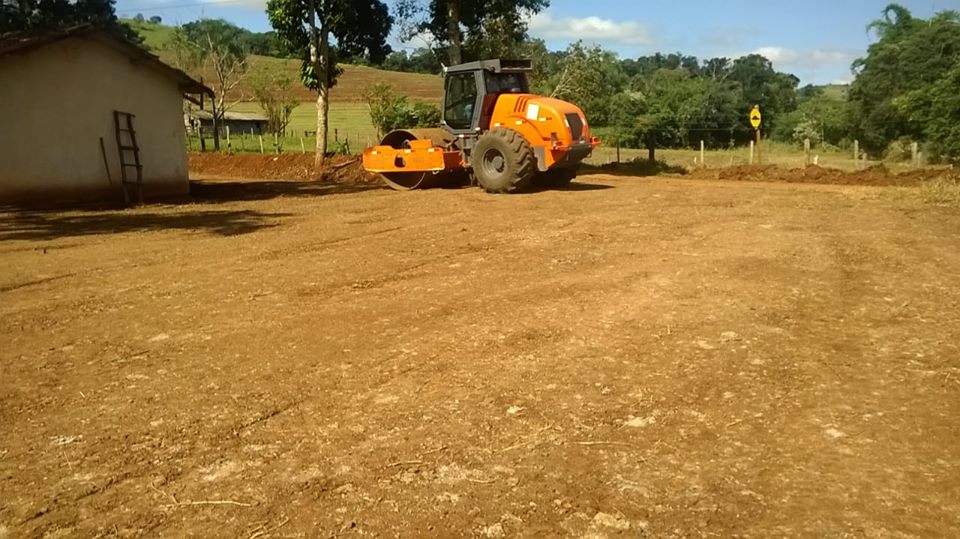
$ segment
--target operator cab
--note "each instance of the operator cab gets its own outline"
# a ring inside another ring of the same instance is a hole
[[[498,96],[507,93],[524,94],[529,93],[529,83],[526,74],[533,69],[529,60],[487,60],[450,67],[445,70],[445,88],[443,108],[443,117],[444,127],[453,134],[472,134],[478,129],[485,130],[489,128],[489,121]]]

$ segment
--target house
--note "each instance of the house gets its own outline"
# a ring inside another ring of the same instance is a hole
[[[252,113],[245,113],[225,111],[219,127],[222,138],[228,130],[234,135],[245,134],[252,134],[261,135],[267,133],[268,125],[268,117]],[[212,136],[213,130],[213,118],[211,113],[203,110],[191,110],[184,117],[186,127],[190,133],[197,133],[197,127],[201,128],[203,133]]]
[[[183,111],[184,97],[201,105],[204,95],[213,96],[212,90],[138,46],[87,25],[38,34],[0,35],[0,203],[75,200],[121,200],[124,196],[123,177],[129,181],[126,191],[135,190],[145,198],[186,194],[189,190]],[[135,137],[135,144],[127,129],[128,113]],[[142,191],[137,186],[139,168]]]

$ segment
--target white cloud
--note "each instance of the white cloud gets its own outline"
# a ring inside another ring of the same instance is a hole
[[[787,64],[792,62],[798,57],[798,53],[793,50],[780,47],[762,47],[752,52],[756,54],[762,55],[774,63],[783,63]]]
[[[233,6],[251,9],[261,11],[266,9],[267,0],[237,0],[229,3],[225,1],[223,3],[229,7],[233,7]],[[212,3],[209,5],[216,5],[216,3]]]
[[[802,51],[782,47],[768,46],[756,49],[752,53],[761,55],[772,61],[778,68],[815,68],[832,64],[851,64],[858,54],[852,51],[836,49],[818,49]]]
[[[582,40],[601,43],[616,43],[630,45],[648,46],[653,45],[656,41],[650,29],[637,21],[615,21],[594,16],[579,18],[569,17],[555,18],[545,11],[532,16],[529,22],[529,31],[532,36],[549,40],[567,40],[571,41]]]

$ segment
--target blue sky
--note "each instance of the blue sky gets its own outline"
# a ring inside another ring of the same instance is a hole
[[[634,57],[658,52],[679,52],[704,58],[719,56],[733,57],[759,51],[772,60],[778,69],[796,74],[805,83],[819,84],[850,81],[850,63],[864,53],[872,38],[864,29],[870,21],[879,17],[890,0],[806,0],[802,2],[782,0],[552,0],[550,8],[530,20],[530,35],[545,39],[550,49],[562,49],[577,38],[616,51],[622,57]],[[266,0],[116,0],[119,16],[131,17],[140,11],[145,16],[160,15],[167,24],[177,24],[201,18],[223,18],[255,31],[269,30],[269,24],[263,11]],[[960,0],[899,0],[917,16],[927,18],[935,12],[950,9],[960,10]],[[394,41],[394,49],[404,46]]]

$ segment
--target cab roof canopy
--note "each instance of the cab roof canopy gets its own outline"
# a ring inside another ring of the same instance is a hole
[[[471,62],[445,68],[445,73],[453,73],[468,72],[484,70],[496,73],[524,73],[532,71],[532,64],[531,60],[512,60],[494,59]]]

